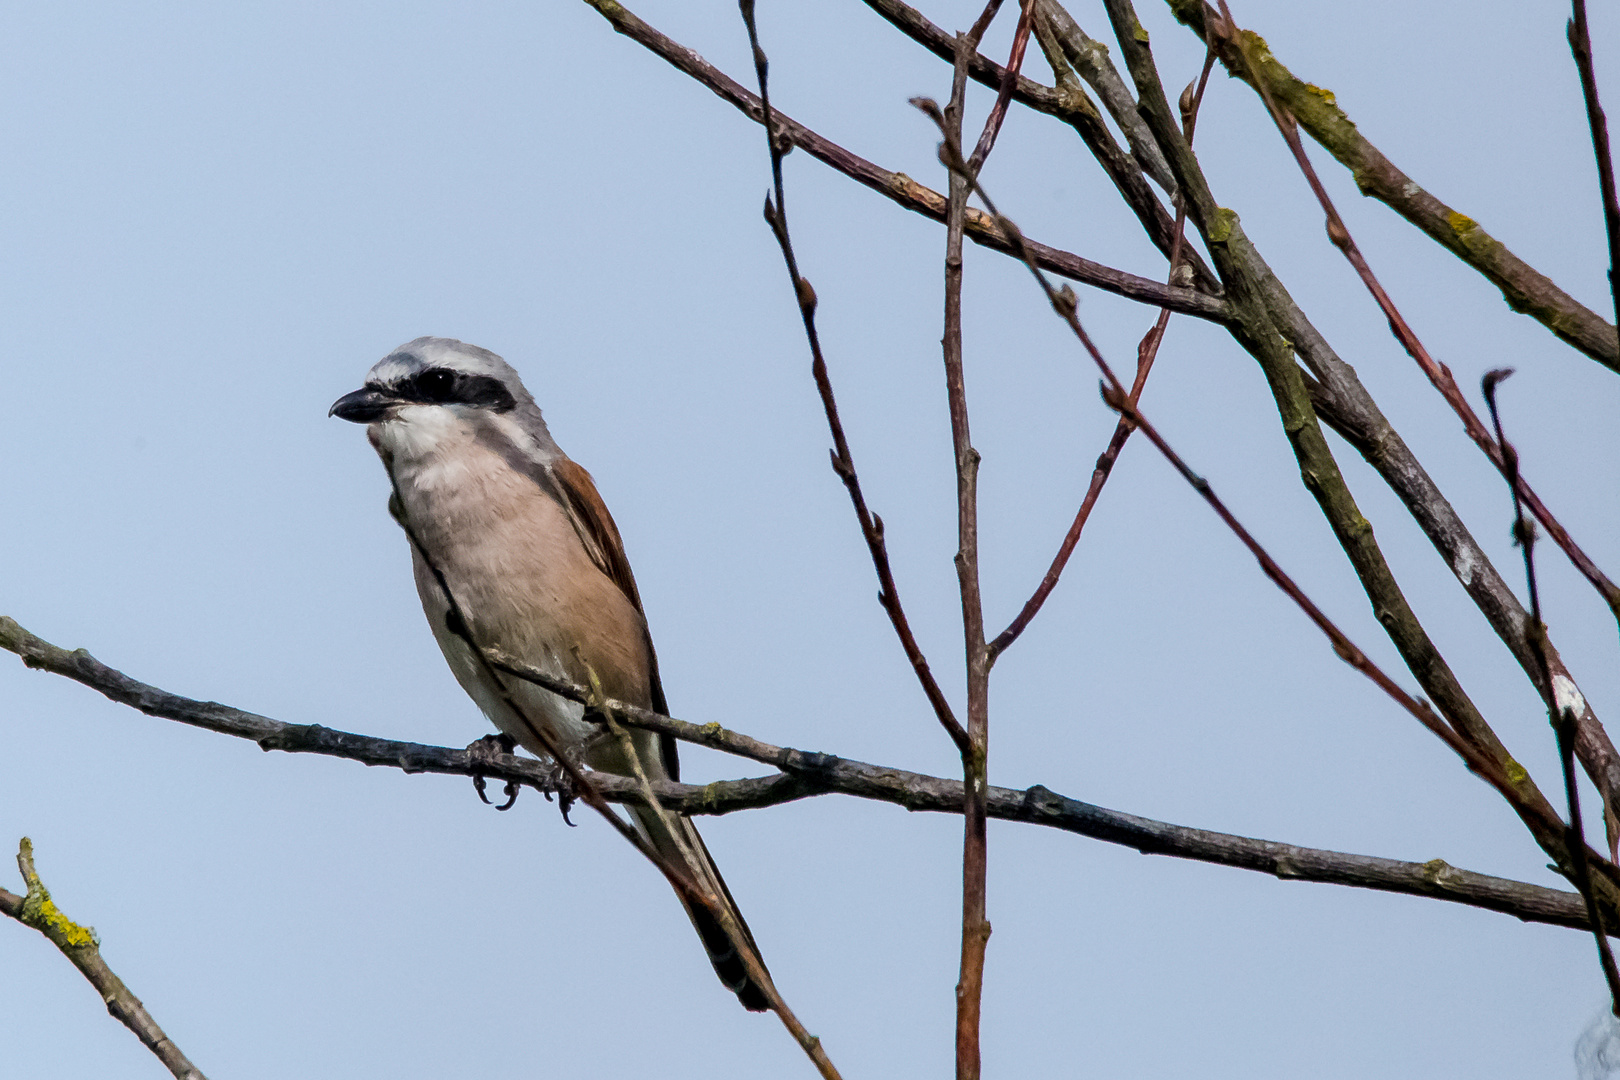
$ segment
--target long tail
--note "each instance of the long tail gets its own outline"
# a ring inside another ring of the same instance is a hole
[[[685,816],[671,815],[680,841],[667,829],[657,813],[644,807],[632,811],[659,852],[678,866],[686,866],[696,877],[699,884],[718,896],[742,931],[746,946],[763,970],[763,959],[749,929],[694,824]],[[682,897],[682,902],[722,983],[737,996],[744,1007],[751,1011],[767,1011],[769,1002],[762,987],[749,976],[743,959],[737,952],[717,918],[706,909],[695,908]],[[682,848],[683,844],[699,864],[694,867]]]

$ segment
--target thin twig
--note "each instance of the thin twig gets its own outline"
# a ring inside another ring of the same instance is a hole
[[[1033,620],[1055,588],[1122,450],[1134,427],[1126,417],[1121,416],[1107,446],[1096,462],[1088,488],[1073,521],[1041,582],[1015,618],[988,646],[992,663],[1016,640]],[[1137,372],[1128,396],[1133,405],[1138,403],[1164,337],[1171,312],[1162,308],[1159,316],[1139,345]],[[1183,97],[1183,128],[1190,147],[1198,114],[1214,60],[1212,50],[1206,50],[1206,58],[1195,88],[1191,83]],[[1168,280],[1173,283],[1177,279],[1184,240],[1186,209],[1177,198],[1176,240],[1171,252]]]
[[[767,195],[764,215],[780,248],[799,307],[804,330],[812,355],[812,372],[835,446],[830,452],[831,465],[847,489],[880,584],[879,601],[887,614],[938,721],[961,753],[966,753],[969,743],[967,731],[956,718],[911,629],[900,600],[887,553],[882,518],[869,510],[842,425],[815,323],[817,297],[809,281],[799,273],[787,221],[782,161],[793,144],[777,130],[776,119],[768,98],[768,58],[758,43],[752,0],[741,0],[740,6],[748,29],[760,90],[759,99],[771,162],[774,197]]]
[[[994,103],[969,162],[975,172],[981,169],[995,143],[1005,119],[1019,75],[1031,32],[1035,0],[1023,0],[1020,16],[1015,32],[1007,66]],[[976,51],[979,39],[970,33],[968,37]],[[966,75],[964,66],[964,89]]]
[[[1329,238],[1351,264],[1388,320],[1391,331],[1461,420],[1468,435],[1499,470],[1503,467],[1502,451],[1463,394],[1448,366],[1433,359],[1382,287],[1352,237],[1304,150],[1293,118],[1277,104],[1263,80],[1254,84],[1325,214]],[[1571,537],[1521,476],[1517,478],[1517,493],[1578,570],[1593,585],[1620,625],[1620,587],[1609,579]],[[1219,0],[1224,24],[1206,23],[1206,30],[1245,56],[1245,63],[1254,68],[1244,36],[1237,32],[1226,0]]]
[[[987,915],[988,853],[987,802],[988,703],[990,662],[985,642],[978,544],[977,483],[980,455],[972,445],[965,384],[962,314],[963,262],[963,226],[969,193],[969,179],[953,171],[948,176],[942,348],[957,495],[958,549],[954,560],[961,599],[969,744],[962,749],[964,838],[963,843],[959,974],[956,990],[955,1069],[956,1080],[978,1080],[981,1074],[981,1023],[984,965],[991,928]],[[993,148],[1028,41],[1033,0],[1023,0],[1006,78],[982,130],[969,170],[976,174]],[[971,31],[958,37],[946,121],[961,139],[970,57],[975,54],[988,20],[982,19]]]
[[[1599,98],[1584,0],[1572,0],[1572,17],[1567,26],[1567,37],[1579,73],[1599,178],[1610,264],[1608,275],[1616,318],[1615,337],[1616,350],[1620,354],[1620,207],[1605,115]]]
[[[1439,859],[1417,863],[1309,848],[1165,823],[1071,799],[1037,785],[1026,790],[990,787],[987,804],[992,818],[1048,827],[1140,851],[1273,875],[1281,879],[1334,884],[1437,899],[1511,915],[1525,921],[1585,930],[1591,926],[1580,895],[1457,869]],[[555,770],[531,758],[503,754],[476,758],[466,750],[361,735],[312,724],[291,724],[217,703],[186,698],[140,682],[99,662],[85,650],[67,651],[33,635],[8,618],[0,617],[0,646],[18,655],[27,666],[67,678],[142,713],[255,743],[265,751],[318,754],[401,771],[467,777],[478,773],[552,794],[559,788]],[[824,754],[776,746],[712,723],[698,725],[609,698],[601,703],[626,724],[784,770],[770,776],[696,785],[653,781],[659,800],[671,810],[694,816],[733,813],[833,793],[893,804],[915,812],[961,813],[962,782]],[[490,655],[493,664],[569,699],[582,702],[590,698],[587,688]],[[599,790],[610,802],[639,803],[644,799],[635,780],[611,774],[592,773]],[[23,899],[0,890],[0,908],[16,918]]]
[[[58,908],[34,867],[32,842],[26,836],[20,841],[17,862],[27,890],[23,897],[0,888],[0,912],[40,932],[67,957],[99,994],[111,1015],[129,1028],[178,1080],[206,1080],[203,1073],[196,1068],[155,1021],[138,998],[107,965],[99,953],[99,940],[93,929],[74,923]]]
[[[1514,369],[1494,369],[1483,376],[1482,387],[1504,463],[1503,474],[1509,485],[1514,513],[1513,536],[1523,555],[1532,623],[1529,630],[1540,655],[1544,701],[1557,739],[1569,817],[1567,846],[1571,854],[1572,880],[1585,901],[1602,968],[1609,989],[1613,1014],[1620,1017],[1620,976],[1604,930],[1604,924],[1590,879],[1574,759],[1576,716],[1567,696],[1556,693],[1545,648],[1545,624],[1542,618],[1534,556],[1536,532],[1533,522],[1525,516],[1517,485],[1519,455],[1505,436],[1496,399],[1497,387]]]
[[[1103,376],[1103,396],[1108,405],[1132,421],[1203,498],[1258,561],[1262,569],[1328,637],[1337,655],[1363,674],[1453,750],[1469,768],[1502,794],[1523,818],[1536,821],[1542,829],[1563,833],[1563,824],[1547,806],[1530,803],[1497,762],[1444,723],[1426,703],[1413,698],[1371,661],[1303,592],[1221,502],[1206,481],[1193,472],[1129,400],[1128,393],[1078,320],[1076,299],[1071,289],[1056,290],[1039,267],[1026,257],[1025,262],[1053,307],[1085,348]],[[937,105],[929,99],[913,99],[913,103],[932,117],[945,135],[944,155],[957,170],[964,167],[959,148],[951,142]],[[1016,244],[1021,234],[1012,221],[999,213],[980,182],[974,181],[975,191],[1006,232],[1010,243]],[[1594,852],[1587,857],[1613,879],[1620,879],[1620,873]]]
[[[1263,38],[1251,31],[1241,30],[1252,68],[1242,53],[1222,49],[1221,59],[1230,73],[1258,89],[1261,85],[1300,122],[1309,134],[1351,172],[1361,192],[1382,202],[1471,267],[1500,289],[1508,307],[1536,319],[1561,339],[1613,370],[1620,371],[1616,329],[1521,259],[1474,220],[1428,192],[1372,145],[1337,103],[1333,92],[1298,78],[1273,55]],[[1168,0],[1176,17],[1208,41],[1208,26],[1222,18],[1206,0]]]
[[[1162,306],[1214,322],[1222,322],[1230,311],[1220,296],[1196,288],[1168,287],[1157,281],[1121,271],[1035,241],[1029,242],[1044,267],[1071,280],[1157,307]],[[873,164],[779,112],[773,112],[778,137],[904,208],[943,223],[946,198],[906,176]],[[694,51],[668,38],[613,0],[585,0],[619,32],[637,42],[712,91],[756,123],[763,123],[763,109],[758,97],[708,63]],[[969,209],[965,229],[967,237],[979,245],[1013,256],[1000,232],[981,211]],[[1198,280],[1217,292],[1220,286],[1204,268]],[[1170,217],[1163,215],[1163,249],[1169,250]],[[1159,244],[1157,226],[1148,229]],[[1143,189],[1153,196],[1144,181]]]

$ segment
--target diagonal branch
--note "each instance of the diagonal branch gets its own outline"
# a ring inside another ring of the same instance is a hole
[[[1024,791],[991,786],[987,798],[990,817],[1053,828],[1140,851],[1270,874],[1284,880],[1311,881],[1431,898],[1508,914],[1525,921],[1585,930],[1590,927],[1581,898],[1575,894],[1454,868],[1439,859],[1417,863],[1310,848],[1165,823],[1080,802],[1037,785]],[[0,617],[0,646],[17,654],[27,666],[65,677],[146,714],[253,742],[265,750],[319,754],[402,771],[511,780],[550,794],[557,790],[556,773],[539,761],[512,755],[474,758],[468,751],[361,735],[316,725],[291,724],[216,703],[186,698],[140,682],[95,660],[86,650],[66,651],[33,635],[8,618]],[[601,703],[627,724],[767,764],[782,771],[770,776],[696,786],[655,780],[654,787],[666,808],[692,815],[726,814],[834,792],[926,812],[960,813],[963,802],[962,782],[822,754],[775,746],[713,724],[697,725],[609,699]],[[598,789],[610,802],[640,802],[637,781],[609,774],[592,774]],[[513,664],[514,673],[573,700],[586,700],[589,690]],[[23,899],[0,890],[0,908],[13,915]]]
[[[40,932],[67,957],[99,994],[111,1015],[129,1028],[178,1080],[207,1080],[163,1031],[136,996],[108,966],[99,953],[99,941],[93,930],[73,922],[57,907],[34,867],[32,843],[26,836],[20,842],[17,862],[27,889],[23,897],[0,888],[0,912]]]
[[[1465,691],[1405,597],[1321,432],[1294,351],[1295,341],[1320,339],[1244,232],[1237,214],[1218,205],[1200,166],[1177,129],[1148,42],[1130,0],[1104,0],[1130,74],[1137,85],[1143,115],[1175,173],[1192,222],[1199,228],[1227,285],[1234,318],[1226,325],[1237,342],[1258,361],[1277,406],[1284,433],[1300,466],[1301,477],[1355,571],[1379,621],[1419,684],[1451,726],[1495,760],[1520,794],[1511,804],[1543,850],[1564,868],[1569,859],[1557,813],[1524,768],[1513,759]],[[1383,418],[1347,366],[1328,368],[1335,389],[1354,393],[1354,403],[1372,416]],[[1620,889],[1602,878],[1606,905],[1620,906]],[[1314,346],[1315,359],[1326,361],[1332,350]]]
[[[1278,105],[1263,82],[1256,85],[1267,108],[1325,214],[1329,238],[1351,264],[1386,317],[1392,332],[1462,421],[1468,435],[1499,470],[1505,468],[1503,451],[1466,399],[1447,365],[1436,362],[1404,319],[1377,278],[1347,228],[1305,152],[1294,118]],[[1592,584],[1620,623],[1620,590],[1581,549],[1521,476],[1515,474],[1516,492],[1579,571]],[[1218,37],[1226,49],[1247,56],[1248,44],[1236,31],[1225,0],[1220,0],[1224,21],[1206,23],[1206,32]]]
[[[1107,47],[1088,36],[1057,0],[1037,0],[1038,11],[1049,19],[1063,55],[1085,81],[1091,85],[1124,135],[1139,166],[1165,190],[1173,195],[1177,188],[1168,166],[1152,135],[1136,109],[1136,101],[1109,59]]]
[[[1337,104],[1331,92],[1297,78],[1275,58],[1263,38],[1251,31],[1240,30],[1249,54],[1223,48],[1220,58],[1232,75],[1269,94],[1300,122],[1309,134],[1351,172],[1361,192],[1381,201],[1500,288],[1510,308],[1530,315],[1566,342],[1614,370],[1620,371],[1620,345],[1616,329],[1515,255],[1477,223],[1423,189],[1372,145]],[[1204,0],[1168,0],[1175,16],[1207,40],[1209,27],[1219,24],[1220,15]]]
[[[1154,280],[1108,267],[1057,248],[1031,241],[1031,245],[1043,267],[1072,280],[1140,302],[1217,322],[1225,320],[1228,308],[1219,297],[1194,288],[1170,287]],[[808,154],[905,208],[939,222],[944,222],[946,198],[902,174],[883,169],[777,111],[774,121],[788,145],[802,147]],[[763,123],[763,110],[758,97],[708,63],[695,52],[665,36],[613,0],[585,0],[620,33],[636,41],[718,95],[756,123]],[[964,234],[979,245],[1011,255],[1001,235],[983,212],[969,209]],[[1171,244],[1169,217],[1165,215],[1164,250]]]

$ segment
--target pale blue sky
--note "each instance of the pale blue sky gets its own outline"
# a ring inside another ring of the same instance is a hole
[[[500,352],[522,372],[562,446],[594,472],[635,563],[675,715],[802,747],[949,775],[957,767],[889,631],[843,491],[826,465],[827,437],[780,258],[758,212],[769,174],[760,129],[576,3],[332,3],[8,5],[0,38],[0,300],[8,333],[0,613],[156,685],[294,721],[459,746],[489,729],[445,669],[420,614],[380,467],[360,431],[325,414],[381,354],[421,333],[459,337]],[[463,782],[279,754],[135,713],[0,655],[0,849],[27,833],[64,910],[100,930],[107,958],[203,1071],[216,1078],[812,1075],[775,1020],[744,1014],[718,985],[667,886],[595,820],[569,831],[533,792],[497,816]],[[1559,1076],[1603,992],[1588,937],[1483,912],[1164,859],[1029,827],[993,827],[986,1073],[1168,1077]],[[1433,739],[1341,663],[1146,443],[1132,442],[1049,608],[995,670],[991,776],[1175,822],[1557,883],[1513,816]],[[1245,0],[1236,10],[1297,73],[1325,86],[1395,162],[1599,311],[1609,311],[1595,176],[1557,3],[1302,5]],[[834,796],[701,824],[786,996],[849,1077],[946,1075],[957,945],[960,822]],[[853,447],[919,635],[952,696],[960,696],[953,490],[938,348],[942,231],[796,153],[788,163],[792,219]],[[1561,345],[1317,156],[1352,229],[1415,328],[1471,392],[1488,367],[1519,367],[1503,397],[1528,475],[1609,572],[1620,570],[1620,378]],[[1018,266],[973,248],[967,256],[968,383],[982,468],[987,618],[1004,625],[1043,571],[1113,424],[1089,368]],[[1251,92],[1216,74],[1197,137],[1214,185],[1517,585],[1504,491],[1323,237],[1320,215]],[[1150,416],[1332,616],[1411,687],[1298,475],[1256,365],[1215,328],[1177,318],[1143,402]],[[765,5],[759,14],[780,107],[859,153],[939,187],[933,129],[905,99],[948,92],[949,71],[860,5]],[[1533,691],[1394,499],[1337,440],[1333,445],[1408,594],[1475,700],[1544,789],[1558,788],[1552,738]],[[10,1072],[57,1078],[163,1075],[72,968],[36,934],[0,923],[0,1043]],[[1163,267],[1071,132],[1015,109],[984,181],[1032,236],[1153,277]],[[1613,620],[1549,546],[1541,559],[1552,634],[1600,716],[1620,724]],[[735,4],[656,1],[632,9],[747,83],[752,79]],[[1082,289],[1082,317],[1112,359],[1126,366],[1152,312]],[[1202,49],[1159,5],[1140,0],[1169,84],[1194,76]],[[1593,27],[1611,116],[1620,110],[1620,23],[1599,3]],[[687,775],[707,780],[759,770],[688,749]],[[946,28],[965,26],[977,3],[925,5]],[[1104,37],[1099,6],[1077,5],[1081,24]]]

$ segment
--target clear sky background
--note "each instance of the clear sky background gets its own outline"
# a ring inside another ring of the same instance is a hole
[[[0,612],[165,689],[290,720],[460,747],[489,729],[446,670],[421,617],[381,469],[360,430],[325,413],[391,347],[423,333],[464,338],[516,364],[566,450],[594,472],[636,566],[674,713],[790,745],[947,775],[958,767],[890,633],[828,446],[788,285],[759,209],[769,173],[760,129],[574,2],[7,5],[0,42],[0,300],[5,328]],[[68,914],[99,929],[106,958],[198,1065],[214,1078],[812,1075],[775,1020],[745,1014],[716,982],[668,887],[587,812],[572,831],[531,791],[506,815],[479,805],[467,782],[288,755],[142,715],[0,655],[0,848],[31,835],[43,876]],[[1471,909],[1175,861],[1027,826],[992,825],[986,1073],[1170,1077],[1559,1076],[1604,996],[1588,937]],[[994,671],[991,777],[1179,823],[1558,883],[1518,822],[1440,744],[1345,666],[1145,442],[1132,441],[1047,611]],[[1596,177],[1558,3],[1242,3],[1236,10],[1298,74],[1327,87],[1391,159],[1595,309],[1609,311]],[[701,824],[786,996],[848,1076],[940,1077],[950,1070],[961,822],[833,796]],[[917,632],[952,696],[960,697],[953,488],[939,355],[942,231],[796,153],[788,161],[791,212],[851,440]],[[1471,392],[1488,367],[1517,366],[1502,395],[1527,474],[1609,572],[1620,571],[1620,379],[1507,309],[1490,285],[1373,202],[1318,153],[1352,229],[1412,324]],[[1113,425],[1086,363],[1017,265],[971,246],[967,254],[968,383],[981,470],[987,619],[1004,626],[1043,572]],[[1517,585],[1505,492],[1324,237],[1320,215],[1253,93],[1216,74],[1197,134],[1212,183]],[[1176,318],[1143,408],[1335,619],[1411,687],[1297,472],[1257,366],[1216,328]],[[948,92],[949,71],[858,3],[760,5],[779,106],[855,151],[940,188],[934,130],[905,99]],[[1553,739],[1533,690],[1386,488],[1335,438],[1340,461],[1412,601],[1476,702],[1545,790],[1558,788]],[[163,1072],[41,936],[0,923],[0,1041],[7,1073],[55,1078],[158,1077]],[[1032,236],[1152,277],[1164,268],[1081,145],[1057,122],[1014,109],[984,181]],[[1613,620],[1549,544],[1541,561],[1553,638],[1611,731],[1620,720],[1620,671]],[[745,34],[733,4],[654,1],[636,12],[749,83]],[[1123,368],[1153,312],[1083,289],[1086,325]],[[1202,48],[1161,6],[1140,1],[1169,85],[1195,75]],[[1620,21],[1600,2],[1592,30],[1611,117],[1620,114]],[[759,769],[686,749],[687,775],[712,780]],[[965,28],[978,4],[932,2],[935,22]],[[1105,37],[1099,4],[1074,14]],[[1011,17],[986,46],[1004,53]]]

